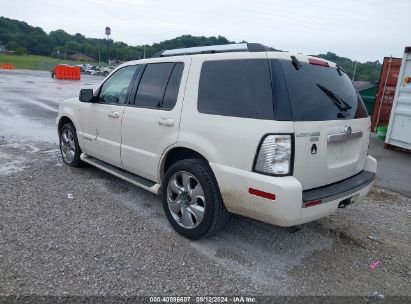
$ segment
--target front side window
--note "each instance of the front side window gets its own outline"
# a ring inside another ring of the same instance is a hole
[[[137,69],[137,65],[129,66],[122,68],[117,71],[106,80],[102,86],[100,91],[99,98],[99,103],[114,104],[125,104],[127,101],[128,92],[131,81],[133,78],[134,74]]]
[[[202,113],[218,115],[260,119],[274,119],[274,109],[269,64],[268,60],[264,59],[242,59],[240,60],[229,60],[207,61],[203,63],[200,78],[198,98],[198,111]]]

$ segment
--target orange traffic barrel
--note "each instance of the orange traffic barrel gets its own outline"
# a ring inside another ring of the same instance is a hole
[[[56,79],[63,79],[76,80],[80,80],[80,68],[78,67],[74,67],[61,65],[57,65],[55,69],[56,77]]]
[[[1,69],[14,69],[14,65],[12,64],[6,63],[2,63],[1,65]]]

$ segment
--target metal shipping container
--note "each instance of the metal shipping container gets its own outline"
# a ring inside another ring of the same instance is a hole
[[[402,61],[397,84],[390,117],[385,143],[388,144],[411,150],[411,47],[406,47]]]
[[[378,126],[388,126],[392,105],[395,93],[396,86],[398,81],[398,77],[401,64],[401,58],[385,57],[383,63],[381,71],[377,94],[375,101],[374,110],[372,114],[372,121],[371,130],[375,131]]]

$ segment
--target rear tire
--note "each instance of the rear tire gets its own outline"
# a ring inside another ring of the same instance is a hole
[[[82,152],[78,143],[75,127],[72,123],[65,123],[62,127],[60,131],[60,139],[59,137],[60,151],[62,156],[63,162],[67,165],[71,167],[81,167],[83,163],[80,158]]]
[[[187,159],[175,162],[166,172],[163,182],[162,195],[163,207],[169,222],[176,231],[183,236],[194,240],[214,234],[223,228],[229,219],[229,213],[225,207],[219,189],[217,182],[211,169],[206,161],[198,159]]]

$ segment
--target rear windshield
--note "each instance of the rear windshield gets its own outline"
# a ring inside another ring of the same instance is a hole
[[[355,89],[350,79],[343,71],[333,67],[327,67],[305,63],[302,63],[298,71],[290,61],[281,61],[287,85],[293,121],[317,121],[347,119],[362,118],[367,117],[368,114],[360,96]]]

